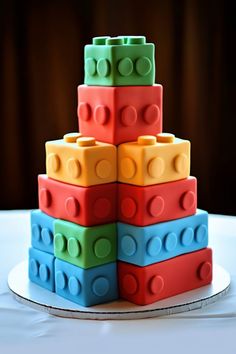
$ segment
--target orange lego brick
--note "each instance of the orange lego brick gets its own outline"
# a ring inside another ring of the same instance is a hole
[[[113,145],[96,141],[94,137],[83,137],[71,134],[66,134],[63,139],[54,141],[46,142],[46,169],[48,177],[52,178],[59,181],[86,187],[94,185],[104,184],[116,181],[117,177],[116,166],[117,154],[116,147]]]
[[[190,171],[190,141],[177,138],[172,134],[161,133],[156,136],[139,136],[137,141],[121,144],[118,148],[118,181],[125,183],[142,186],[158,184],[183,179],[189,177]]]

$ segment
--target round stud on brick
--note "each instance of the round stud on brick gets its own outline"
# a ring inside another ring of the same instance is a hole
[[[195,207],[196,205],[196,198],[195,193],[191,191],[186,191],[181,197],[181,207],[185,210],[189,210]]]
[[[102,159],[104,160],[100,160],[96,165],[95,170],[97,177],[104,179],[109,178],[112,172],[112,165],[108,160]]]
[[[94,76],[96,74],[96,70],[97,64],[95,59],[91,58],[87,58],[85,61],[85,72],[86,72],[88,76]]]
[[[188,159],[186,155],[187,154],[182,153],[180,154],[179,154],[175,157],[174,162],[174,167],[177,173],[183,173],[187,170],[188,166]]]
[[[161,239],[157,236],[155,236],[150,239],[149,240],[146,246],[146,250],[149,255],[149,256],[153,257],[158,255],[160,252],[162,247],[162,243]]]
[[[123,276],[122,283],[122,290],[126,293],[130,295],[134,295],[138,290],[138,281],[135,276],[136,275],[130,274],[126,274]]]
[[[67,160],[66,165],[66,170],[68,174],[71,178],[75,179],[79,177],[81,173],[81,167],[79,161],[75,158],[71,158]]]
[[[110,73],[110,63],[107,59],[103,58],[102,58],[98,60],[97,65],[97,72],[99,76],[103,77],[107,77]]]
[[[66,275],[61,271],[57,271],[55,277],[55,279],[56,287],[60,289],[61,290],[62,290],[66,287],[67,279]]]
[[[63,138],[64,142],[71,143],[75,143],[78,138],[82,137],[82,134],[77,132],[71,132],[73,133],[68,133],[63,136]]]
[[[146,42],[146,37],[144,36],[129,36],[127,39],[127,44],[132,45],[132,44],[134,45],[138,45],[145,44]]]
[[[89,104],[84,102],[81,102],[78,106],[78,111],[77,109],[78,116],[81,120],[86,121],[87,121],[91,118],[92,112],[91,108]]]
[[[121,202],[121,213],[124,217],[129,218],[130,218],[134,217],[137,211],[137,205],[134,199],[130,197],[126,197],[128,198],[124,198]]]
[[[75,276],[71,276],[69,279],[68,284],[69,291],[71,295],[76,296],[80,294],[81,290],[81,285],[79,281]]]
[[[59,171],[60,167],[60,159],[58,155],[54,153],[50,153],[47,158],[47,162],[48,168],[52,170],[55,173]]]
[[[207,280],[211,278],[212,274],[212,266],[210,262],[203,262],[199,267],[198,271],[198,275],[201,280]]]
[[[47,246],[51,245],[53,241],[53,233],[47,228],[43,228],[41,232],[42,239],[43,243]]]
[[[120,170],[121,176],[127,179],[130,179],[134,177],[136,173],[136,165],[135,161],[132,158],[126,157],[122,159],[121,158],[120,166]]]
[[[30,262],[30,271],[32,274],[32,275],[36,277],[38,275],[39,271],[39,264],[35,259],[31,259]]]
[[[98,277],[93,281],[92,286],[92,290],[95,295],[100,296],[98,297],[104,296],[109,292],[110,286],[108,279],[104,277]]]
[[[162,214],[164,210],[164,206],[165,204],[164,199],[160,196],[154,196],[150,201],[148,204],[148,210],[149,214],[153,217],[158,217]]]
[[[193,242],[194,236],[194,232],[192,228],[190,227],[188,227],[184,229],[181,235],[181,242],[183,246],[188,246]]]
[[[126,58],[121,59],[118,64],[118,70],[121,76],[128,76],[132,73],[133,69],[133,64],[132,60],[128,57],[124,57]]]
[[[32,224],[31,233],[32,231],[32,239],[36,241],[39,241],[41,237],[41,227],[37,224]]]
[[[134,238],[130,235],[126,235],[122,237],[121,242],[121,249],[123,253],[127,256],[132,256],[136,253],[137,249],[137,244]]]
[[[67,249],[70,256],[70,257],[74,258],[79,257],[80,253],[81,253],[81,249],[79,241],[73,237],[70,237],[68,241]]]
[[[160,119],[160,111],[159,107],[155,104],[151,104],[146,107],[143,114],[143,118],[146,124],[151,125],[156,124]]]
[[[149,163],[148,164],[148,173],[150,177],[155,178],[159,178],[161,177],[163,173],[165,168],[165,164],[164,160],[160,157],[156,157],[152,159],[151,159]]]
[[[82,138],[78,138],[76,141],[77,145],[81,147],[85,147],[94,146],[96,145],[96,141],[94,137],[80,137]]]
[[[120,118],[122,125],[126,126],[127,127],[134,126],[136,124],[137,118],[137,112],[134,106],[129,105],[125,107],[124,107],[121,112]]]
[[[165,238],[165,249],[169,252],[173,251],[176,247],[177,243],[177,237],[175,233],[173,232],[171,232],[167,234]]]
[[[65,251],[67,242],[65,237],[60,233],[56,233],[54,237],[54,240],[55,250],[61,252]]]
[[[42,281],[45,282],[49,279],[49,276],[50,272],[48,266],[44,264],[41,264],[39,268],[39,276]]]
[[[156,275],[152,277],[149,282],[148,287],[151,294],[156,295],[161,293],[164,287],[164,281],[163,277],[159,275]]]
[[[110,114],[109,108],[107,106],[103,105],[99,105],[95,107],[94,118],[95,122],[99,125],[104,125],[108,122]]]
[[[157,134],[157,142],[162,143],[173,143],[175,139],[175,135],[170,133],[161,133]]]
[[[109,37],[111,38],[107,38],[106,41],[106,45],[123,45],[124,43],[124,38],[122,37]]]
[[[206,238],[208,233],[207,226],[204,224],[200,224],[202,225],[199,225],[195,231],[195,240],[199,243],[203,243]]]
[[[94,202],[93,207],[93,214],[98,218],[106,218],[111,212],[112,206],[110,200],[106,198],[99,198]]]
[[[96,256],[96,257],[101,258],[106,258],[111,252],[112,246],[110,240],[109,240],[105,238],[101,238],[97,240],[94,245],[94,252]]]
[[[79,215],[80,207],[79,203],[77,199],[73,197],[68,197],[65,201],[65,209],[68,215],[72,217],[75,217]]]
[[[142,135],[144,136],[139,136],[137,140],[138,144],[141,145],[155,145],[156,143],[156,137],[151,135]]]
[[[135,64],[136,72],[141,76],[145,76],[149,74],[151,70],[152,66],[152,64],[149,58],[144,56],[138,59]]]
[[[101,36],[97,37],[94,37],[92,41],[92,44],[95,45],[104,45],[106,44],[106,40],[110,38],[109,36]]]
[[[43,207],[47,208],[50,207],[52,201],[52,197],[50,191],[45,188],[41,188],[39,193],[39,197],[40,203],[41,203]]]

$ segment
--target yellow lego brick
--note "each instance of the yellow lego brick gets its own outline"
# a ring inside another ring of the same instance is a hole
[[[190,173],[190,141],[175,138],[174,134],[162,133],[155,136],[139,136],[137,140],[138,141],[125,143],[118,146],[118,181],[121,182],[135,185],[144,186],[150,185],[183,179],[188,177]]]
[[[84,137],[77,133],[65,134],[62,140],[58,140],[46,142],[46,169],[48,177],[71,184],[82,186],[89,186],[108,183],[116,181],[117,177],[117,154],[116,147],[113,145],[96,141],[91,137]]]

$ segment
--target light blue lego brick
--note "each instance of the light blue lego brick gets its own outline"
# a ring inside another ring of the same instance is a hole
[[[42,251],[52,254],[54,254],[53,239],[53,224],[56,219],[44,213],[40,210],[39,209],[37,210],[33,210],[31,213],[31,243],[33,247]]]
[[[198,209],[195,215],[166,222],[159,223],[152,225],[143,227],[139,227],[123,223],[118,223],[118,259],[123,261],[141,266],[144,266],[166,260],[179,255],[199,250],[208,246],[208,212]]]
[[[55,291],[55,284],[54,267],[55,257],[52,255],[48,253],[38,250],[34,248],[30,248],[29,251],[29,277],[31,281],[53,292]]]
[[[55,264],[55,277],[56,293],[61,296],[71,301],[79,304],[83,306],[89,306],[112,301],[117,299],[118,297],[117,277],[116,262],[111,263],[88,269],[83,269],[62,260],[56,259]]]

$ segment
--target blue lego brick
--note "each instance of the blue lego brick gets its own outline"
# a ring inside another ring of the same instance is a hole
[[[146,43],[146,38],[143,36],[121,36],[117,37],[97,37],[93,38],[93,43],[85,46],[85,52],[84,56],[85,62],[85,78],[84,83],[88,85],[99,86],[132,86],[153,85],[155,78],[155,65],[154,52],[155,48],[153,43]]]
[[[166,222],[159,223],[152,225],[143,227],[139,227],[123,223],[118,223],[118,259],[127,262],[140,266],[144,266],[169,259],[179,255],[199,250],[208,246],[208,212],[198,209],[197,208],[197,213],[191,216]]]
[[[45,252],[52,254],[54,254],[53,239],[53,224],[56,219],[44,213],[41,210],[37,209],[39,210],[35,210],[31,211],[31,241],[32,247]]]
[[[54,267],[55,257],[52,255],[48,253],[38,250],[34,248],[30,248],[29,251],[29,277],[31,281],[53,292],[55,291],[55,284]]]
[[[118,299],[117,273],[116,266],[116,262],[111,263],[88,269],[84,269],[58,259],[55,260],[55,277],[56,293],[61,296],[71,301],[83,306],[89,306],[112,301]]]

